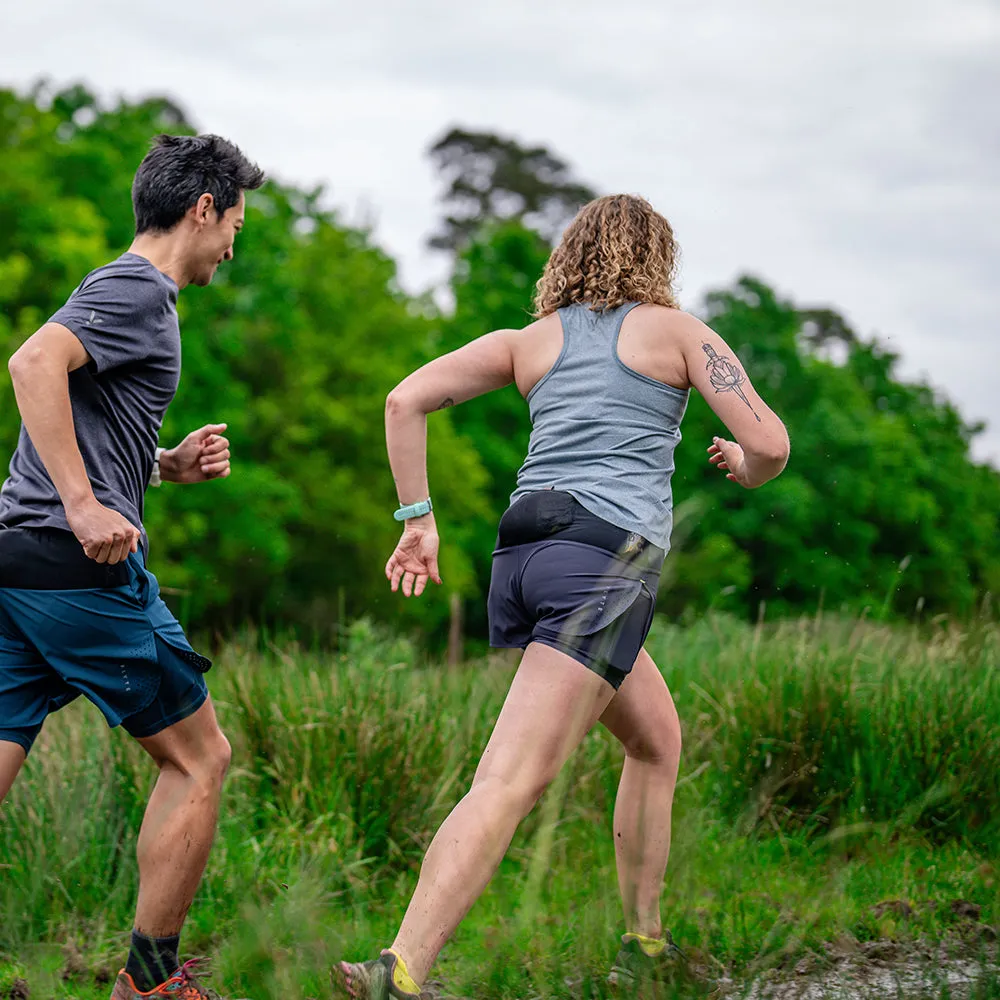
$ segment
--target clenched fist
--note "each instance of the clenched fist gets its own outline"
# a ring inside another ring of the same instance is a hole
[[[66,510],[68,523],[75,536],[83,547],[85,554],[96,562],[104,564],[117,564],[127,559],[129,554],[137,552],[141,532],[119,513],[100,504],[94,497],[80,505]]]

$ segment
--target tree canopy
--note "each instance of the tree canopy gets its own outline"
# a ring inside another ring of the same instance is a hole
[[[490,133],[453,128],[431,146],[429,154],[446,185],[442,200],[446,214],[440,231],[429,239],[430,247],[454,251],[465,248],[486,220],[522,222],[551,243],[584,204],[597,197],[593,190],[573,177],[568,165],[544,146],[526,147],[514,139]]]
[[[385,457],[382,414],[386,393],[413,368],[490,330],[529,323],[532,291],[559,227],[592,194],[552,152],[486,134],[456,130],[434,147],[445,178],[456,194],[438,244],[455,250],[449,309],[399,288],[394,262],[366,230],[345,225],[321,192],[271,182],[248,198],[246,231],[210,289],[187,289],[179,298],[185,365],[180,390],[163,429],[165,445],[205,422],[226,421],[233,444],[234,474],[228,481],[193,488],[168,486],[149,495],[147,514],[155,570],[190,624],[219,628],[242,620],[325,629],[359,613],[433,633],[445,621],[450,592],[467,599],[472,631],[482,635],[482,608],[497,520],[507,503],[530,431],[527,408],[513,387],[430,417],[430,479],[442,535],[444,588],[408,605],[390,594],[381,571],[399,530],[391,516],[396,500]],[[968,613],[985,592],[1000,592],[1000,473],[969,458],[974,433],[953,404],[923,383],[900,380],[893,352],[855,332],[833,309],[796,306],[755,277],[709,294],[701,314],[734,348],[762,393],[789,426],[793,455],[784,476],[759,491],[741,491],[704,462],[705,446],[722,429],[705,403],[693,393],[676,462],[677,526],[659,603],[669,613],[716,604],[754,616],[761,601],[776,611],[871,606],[875,611]],[[0,89],[0,346],[9,354],[61,304],[86,273],[124,251],[132,238],[130,180],[155,133],[193,131],[186,113],[164,97],[105,106],[81,85],[57,92],[41,86],[26,94]],[[0,380],[0,452],[13,453],[19,420],[9,379]]]

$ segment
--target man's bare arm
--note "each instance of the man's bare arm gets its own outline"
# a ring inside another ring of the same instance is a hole
[[[94,498],[76,438],[68,386],[68,373],[87,364],[90,357],[77,337],[60,324],[48,323],[29,339],[11,358],[8,365],[22,419],[29,436],[66,507],[77,506]]]
[[[8,364],[18,407],[27,432],[59,494],[70,526],[89,557],[103,563],[119,563],[137,549],[140,532],[128,520],[96,501],[77,442],[69,393],[68,374],[87,364],[91,359],[79,339],[67,328],[55,323],[47,323],[14,354]]]

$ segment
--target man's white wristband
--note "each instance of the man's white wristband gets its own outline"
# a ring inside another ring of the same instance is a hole
[[[161,455],[165,449],[161,447],[155,449],[154,458],[154,462],[149,484],[152,487],[160,487],[162,483],[159,460]]]

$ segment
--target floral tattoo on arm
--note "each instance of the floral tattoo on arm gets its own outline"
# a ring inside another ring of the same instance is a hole
[[[752,412],[758,422],[762,419],[757,415],[742,388],[747,381],[747,377],[739,366],[724,356],[719,356],[712,346],[707,343],[703,343],[702,347],[709,359],[706,366],[709,373],[710,382],[717,393],[735,391]]]

